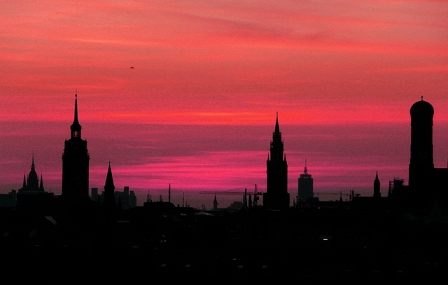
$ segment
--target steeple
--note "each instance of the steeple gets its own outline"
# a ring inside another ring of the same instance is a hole
[[[276,121],[275,130],[274,134],[277,135],[281,135],[280,133],[278,119],[278,112],[276,112]]]
[[[276,115],[276,120],[275,129],[273,133],[272,140],[270,146],[270,159],[268,156],[268,160],[277,161],[277,162],[286,161],[286,156],[284,156],[284,146],[282,140],[282,138],[279,126],[278,117],[278,111]]]
[[[31,171],[35,171],[34,156],[34,151],[32,157]]]
[[[64,200],[68,199],[69,201],[79,203],[90,203],[91,201],[89,194],[89,161],[90,159],[87,147],[87,140],[83,140],[81,137],[81,130],[82,128],[78,120],[78,97],[76,92],[75,96],[74,119],[70,127],[71,131],[70,139],[66,139],[64,143],[64,149],[62,157],[63,164],[62,171],[62,195]]]
[[[110,163],[109,161],[109,165],[104,188],[104,196],[103,207],[106,209],[111,209],[115,208],[115,200],[114,191],[115,189]]]
[[[381,197],[380,188],[380,182],[378,176],[378,171],[376,171],[376,176],[374,182],[374,197],[378,197],[377,198]]]
[[[38,191],[38,176],[35,170],[34,156],[34,152],[33,154],[32,159],[31,169],[28,175],[26,186],[26,189],[29,191]]]
[[[277,208],[277,209],[289,207],[290,198],[287,189],[287,167],[286,156],[284,153],[284,146],[279,126],[278,111],[276,114],[276,120],[275,127],[270,144],[270,151],[268,155],[267,166],[267,192],[263,194],[263,206],[269,208]]]
[[[71,138],[81,138],[81,130],[82,128],[78,120],[78,101],[77,94],[75,94],[75,103],[74,116],[74,120],[70,128],[71,130]]]
[[[40,182],[39,191],[44,192],[43,180],[42,175],[42,173],[40,177]]]
[[[104,188],[106,189],[107,188],[115,189],[111,168],[110,161],[109,163],[108,170],[105,184]]]
[[[213,202],[213,209],[216,210],[218,209],[218,204],[216,194],[215,194]]]

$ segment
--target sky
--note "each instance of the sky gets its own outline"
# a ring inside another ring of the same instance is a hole
[[[266,192],[266,163],[277,114],[288,164],[288,190],[292,201],[297,196],[298,178],[306,166],[313,178],[315,195],[321,199],[346,199],[351,190],[362,196],[372,196],[374,176],[378,170],[382,196],[387,195],[389,181],[399,177],[407,184],[410,147],[410,106],[422,97],[434,106],[433,142],[435,167],[446,168],[448,159],[448,1],[295,1],[273,0],[107,1],[21,1],[0,0],[0,194],[22,187],[23,177],[29,174],[33,155],[38,176],[42,176],[45,190],[60,195],[62,182],[62,157],[64,140],[69,138],[74,108],[75,94],[78,94],[79,119],[90,156],[90,187],[103,189],[110,161],[117,192],[127,186],[136,193],[141,205],[149,194],[153,200],[167,200],[170,188],[172,203],[211,208],[215,193],[220,207],[226,207],[233,201],[241,201],[241,196],[225,192]]]

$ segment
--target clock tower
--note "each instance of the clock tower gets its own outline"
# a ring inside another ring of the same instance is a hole
[[[70,128],[71,132],[70,140],[65,139],[64,151],[62,157],[62,162],[63,166],[62,173],[62,197],[75,201],[83,200],[89,198],[89,161],[90,159],[87,147],[87,141],[82,139],[81,132],[82,128],[78,120],[78,101],[77,94],[75,94],[75,99],[74,120]]]

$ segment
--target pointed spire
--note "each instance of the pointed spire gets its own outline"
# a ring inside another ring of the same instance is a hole
[[[109,163],[107,175],[105,184],[104,188],[111,189],[115,189],[112,173],[111,169],[110,160]]]
[[[40,183],[39,190],[43,192],[44,191],[43,180],[42,174],[41,173],[40,179]]]
[[[78,123],[78,103],[77,94],[75,94],[75,103],[74,118],[74,122]]]
[[[34,156],[34,152],[33,150],[32,158],[31,171],[35,170]]]
[[[308,174],[306,162],[306,158],[305,160],[304,173],[304,174]]]
[[[26,188],[26,176],[24,173],[22,188],[24,191]]]
[[[71,138],[81,138],[81,130],[82,128],[78,120],[78,101],[77,92],[75,95],[75,103],[74,116],[74,120],[70,128],[71,130]]]
[[[280,133],[279,129],[278,116],[278,112],[276,112],[276,121],[275,130],[275,134],[279,134]]]
[[[115,207],[115,194],[114,192],[115,188],[113,180],[111,168],[110,164],[110,160],[105,184],[104,189],[104,194],[103,207],[108,210],[116,208]]]

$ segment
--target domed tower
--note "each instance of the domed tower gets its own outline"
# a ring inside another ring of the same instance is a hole
[[[411,123],[411,139],[410,154],[409,177],[409,187],[413,190],[419,191],[425,189],[427,184],[431,181],[431,175],[434,169],[433,158],[433,121],[434,109],[431,104],[423,100],[423,95],[420,101],[418,101],[412,105],[410,109]]]

